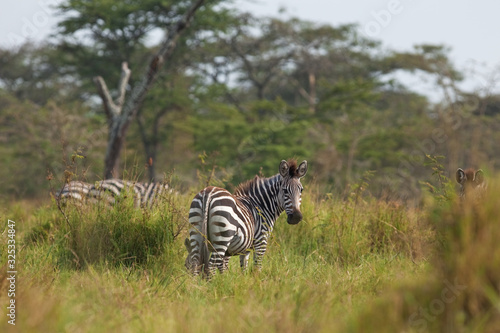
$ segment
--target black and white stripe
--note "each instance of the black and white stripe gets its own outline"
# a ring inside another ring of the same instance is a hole
[[[268,239],[273,229],[275,221],[284,210],[288,214],[288,224],[298,224],[302,219],[302,214],[300,210],[302,186],[299,180],[307,173],[307,162],[303,161],[298,167],[296,161],[281,161],[278,174],[269,178],[263,178],[257,177],[239,186],[233,195],[227,190],[217,187],[207,187],[196,195],[190,207],[189,220],[191,226],[188,238],[185,242],[188,253],[185,264],[187,269],[195,275],[199,275],[203,270],[208,279],[214,274],[216,267],[222,273],[226,268],[230,256],[240,255],[240,265],[245,270],[247,265],[250,251],[254,250],[254,261],[256,268],[260,270],[262,262],[267,246]]]
[[[65,200],[72,199],[80,201],[87,200],[91,202],[104,201],[110,204],[115,204],[118,198],[124,197],[128,193],[132,194],[134,198],[134,205],[137,207],[152,207],[159,196],[164,193],[171,192],[167,184],[159,182],[145,183],[116,179],[106,179],[108,180],[98,181],[94,184],[91,184],[79,181],[72,181],[66,184],[60,192],[55,196],[59,200]]]
[[[91,184],[79,181],[71,181],[64,186],[56,195],[56,200],[62,200],[73,199],[79,201],[85,200],[93,186]]]

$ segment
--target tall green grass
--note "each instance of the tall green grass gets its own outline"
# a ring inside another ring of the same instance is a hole
[[[28,332],[184,332],[259,331],[284,332],[449,331],[494,331],[498,330],[500,256],[498,244],[500,211],[495,199],[500,189],[492,183],[487,197],[478,204],[464,205],[458,200],[428,202],[424,208],[410,208],[400,203],[375,200],[358,185],[344,198],[317,193],[312,188],[303,193],[303,221],[297,225],[288,225],[284,216],[277,221],[260,273],[251,270],[242,274],[237,257],[231,259],[229,270],[224,274],[218,274],[209,282],[188,275],[184,267],[185,251],[183,241],[187,231],[187,212],[192,194],[167,196],[151,210],[133,208],[133,203],[126,199],[112,207],[101,205],[68,205],[60,210],[52,203],[22,211],[15,205],[1,215],[19,221],[19,266],[17,331]],[[2,251],[0,277],[0,304],[6,304],[5,268],[6,258]],[[452,302],[442,301],[442,292],[452,284],[459,286]],[[4,319],[0,324],[0,331],[13,331]]]
[[[152,257],[156,257],[169,249],[173,248],[173,242],[184,230],[187,225],[185,199],[170,193],[165,193],[153,209],[144,208],[140,209],[134,207],[133,195],[124,195],[114,206],[110,206],[104,199],[95,203],[87,202],[69,201],[59,206],[57,210],[48,212],[50,219],[43,213],[34,215],[38,223],[25,235],[26,244],[35,244],[49,240],[55,257],[57,266],[67,268],[85,268],[88,264],[104,263],[114,266],[138,264],[144,264]]]
[[[347,331],[380,332],[500,332],[500,206],[498,202],[500,187],[498,180],[492,180],[487,191],[482,197],[465,200],[455,198],[446,202],[441,201],[429,211],[429,223],[435,227],[435,254],[432,258],[432,271],[418,279],[406,279],[400,284],[389,290],[388,294],[376,300],[364,311],[350,320]],[[385,318],[381,313],[388,314]]]

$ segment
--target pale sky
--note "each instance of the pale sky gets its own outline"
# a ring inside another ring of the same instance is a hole
[[[487,76],[500,66],[500,44],[497,39],[500,31],[500,1],[486,0],[356,0],[349,1],[331,0],[235,0],[234,4],[241,10],[246,10],[258,15],[286,18],[292,16],[320,23],[327,23],[334,26],[345,23],[358,23],[362,33],[381,41],[386,48],[400,51],[409,50],[416,44],[428,43],[439,44],[444,43],[452,48],[451,58],[461,71],[472,67]],[[3,5],[0,14],[0,47],[10,47],[28,39],[38,41],[44,39],[52,30],[57,20],[50,6],[62,0],[23,0]],[[477,84],[487,85],[486,78],[476,78]],[[279,13],[279,8],[286,8],[285,13]]]
[[[465,0],[364,0],[344,1],[332,0],[328,1],[312,0],[303,1],[299,0],[255,0],[245,2],[244,8],[251,9],[255,14],[270,15],[277,14],[280,7],[285,7],[290,15],[317,22],[321,22],[337,25],[343,23],[358,23],[362,31],[382,41],[385,45],[398,50],[411,48],[414,44],[425,43],[445,43],[453,48],[452,54],[457,61],[464,62],[473,59],[480,62],[487,62],[493,65],[500,63],[500,47],[496,39],[500,30],[500,21],[498,17],[500,10],[500,1],[484,0],[475,1]],[[389,17],[383,14],[390,13],[390,7],[393,13]]]

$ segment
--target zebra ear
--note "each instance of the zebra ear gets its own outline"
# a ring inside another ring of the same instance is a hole
[[[308,167],[307,163],[308,162],[304,160],[298,167],[297,176],[298,178],[302,178],[307,172]]]
[[[279,172],[282,177],[287,177],[289,174],[289,167],[288,163],[284,160],[282,160],[279,167]]]
[[[483,169],[478,169],[480,170],[477,170],[474,176],[474,181],[479,184],[483,183],[484,179],[484,174],[482,170]]]
[[[456,179],[457,183],[462,184],[462,183],[466,178],[465,172],[460,168],[458,168],[456,172]]]

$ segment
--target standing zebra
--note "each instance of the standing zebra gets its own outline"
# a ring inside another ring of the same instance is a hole
[[[458,168],[456,172],[456,180],[460,185],[460,197],[464,198],[468,195],[472,196],[476,196],[481,195],[486,187],[486,183],[484,180],[484,172],[480,169],[476,171],[475,169],[469,168],[465,170]]]
[[[284,210],[288,217],[286,221],[290,224],[298,224],[302,219],[302,214],[300,210],[302,186],[300,180],[307,172],[307,162],[303,161],[299,166],[295,160],[284,161],[280,163],[278,175],[268,178],[257,177],[238,186],[234,195],[224,189],[217,187],[207,187],[195,196],[190,207],[189,215],[190,231],[185,243],[188,253],[186,260],[186,268],[194,275],[198,275],[203,270],[208,280],[214,274],[216,266],[221,273],[227,269],[229,256],[240,255],[240,265],[245,270],[248,263],[250,250],[254,250],[254,262],[257,269],[261,269],[262,260],[266,250],[268,239],[273,229],[275,221]]]
[[[114,204],[117,198],[122,197],[129,190],[134,196],[134,205],[137,207],[152,207],[157,197],[161,195],[164,191],[168,190],[168,185],[159,182],[147,183],[143,183],[117,179],[106,179],[108,180],[99,181],[94,184],[91,184],[79,181],[72,181],[66,184],[60,192],[56,196],[56,200],[66,200],[70,198],[81,201],[88,200],[92,202],[100,200],[105,200],[110,204]]]

